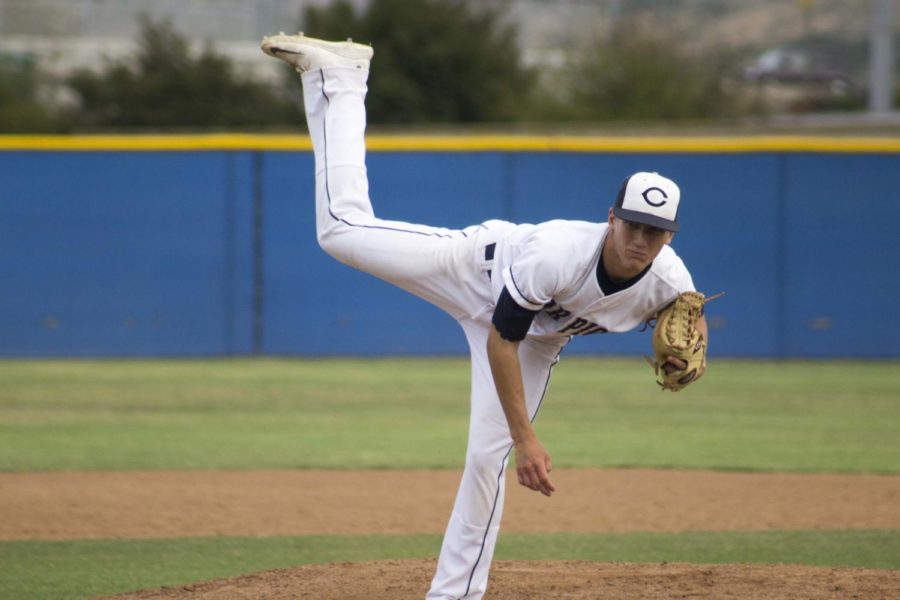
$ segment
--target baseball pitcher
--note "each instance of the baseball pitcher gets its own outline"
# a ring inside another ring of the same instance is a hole
[[[674,182],[655,173],[641,172],[627,177],[603,223],[557,220],[535,225],[492,220],[457,230],[379,219],[374,213],[368,192],[364,138],[366,123],[365,101],[372,47],[350,42],[328,42],[300,35],[276,35],[263,38],[262,51],[291,65],[301,74],[307,120],[315,155],[317,239],[324,251],[343,263],[397,285],[446,311],[462,325],[471,353],[471,411],[465,467],[427,599],[479,599],[485,592],[504,502],[504,474],[509,456],[514,453],[519,484],[548,496],[552,495],[551,459],[532,428],[554,365],[572,336],[604,332],[625,332],[656,318],[660,341],[653,364],[662,388],[677,390],[704,374],[707,329],[690,274],[669,244],[678,227],[679,189]]]

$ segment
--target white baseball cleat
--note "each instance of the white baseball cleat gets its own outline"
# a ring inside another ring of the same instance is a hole
[[[368,70],[373,54],[373,47],[353,42],[350,38],[344,42],[332,42],[304,36],[302,32],[296,35],[287,35],[282,32],[277,35],[263,37],[261,48],[266,54],[282,60],[294,67],[300,73],[330,67],[337,66]]]

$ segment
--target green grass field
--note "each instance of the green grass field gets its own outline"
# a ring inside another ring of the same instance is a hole
[[[100,540],[53,542],[0,542],[0,592],[5,599],[78,598],[206,580],[312,563],[436,557],[441,545],[440,535],[356,535],[352,536],[242,537],[188,538],[171,540]],[[829,566],[834,565],[900,569],[900,537],[894,532],[859,530],[826,531],[754,532],[707,532],[681,533],[501,535],[496,552],[496,560],[560,559],[639,562],[673,561],[705,563],[788,563]]]
[[[0,470],[18,472],[72,470],[316,468],[445,468],[462,466],[468,415],[468,366],[463,359],[343,360],[0,361]],[[567,357],[557,368],[536,426],[557,466],[617,467],[628,466],[767,471],[900,474],[900,370],[898,362],[806,362],[716,361],[703,381],[679,394],[659,393],[641,360]],[[439,536],[333,536],[329,537],[0,542],[0,598],[71,598],[220,577],[311,562],[436,556]],[[501,535],[497,558],[552,558],[631,561],[770,562],[900,568],[900,531],[839,531],[742,533]]]

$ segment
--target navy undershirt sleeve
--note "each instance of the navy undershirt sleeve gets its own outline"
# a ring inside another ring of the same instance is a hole
[[[540,311],[533,311],[522,307],[517,304],[505,287],[504,287],[497,302],[492,319],[493,324],[503,339],[513,342],[520,341],[525,338],[535,316]]]

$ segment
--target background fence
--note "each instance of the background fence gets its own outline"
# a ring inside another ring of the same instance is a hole
[[[145,147],[136,141],[90,147],[77,141],[45,145],[9,144],[0,154],[0,356],[105,356],[275,354],[321,355],[443,354],[465,352],[465,340],[451,318],[421,301],[330,259],[315,245],[312,156],[302,141],[276,151],[217,141],[184,147],[166,142]],[[682,231],[673,242],[703,292],[728,292],[709,307],[713,353],[720,355],[774,357],[900,357],[900,328],[895,310],[900,298],[900,143],[881,150],[841,142],[808,144],[672,141],[632,146],[628,141],[560,144],[550,151],[527,143],[458,142],[434,140],[405,145],[374,141],[368,157],[371,196],[382,217],[458,228],[492,218],[532,223],[555,218],[603,220],[622,180],[634,170],[656,170],[674,179],[683,187]],[[647,352],[647,333],[590,336],[573,342],[569,352],[629,354]]]

